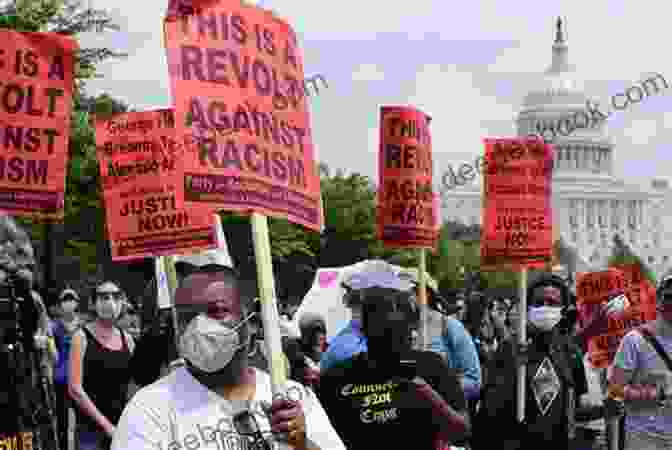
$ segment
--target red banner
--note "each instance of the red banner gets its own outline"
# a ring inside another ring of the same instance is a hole
[[[588,345],[589,357],[593,366],[599,368],[606,368],[611,364],[624,335],[644,323],[656,319],[656,308],[655,287],[644,277],[638,264],[614,266],[606,271],[581,274],[577,275],[577,306],[580,318],[584,322],[590,319],[609,299],[609,293],[615,290],[623,290],[631,305],[622,313],[609,318],[607,332],[589,340]]]
[[[169,8],[164,27],[178,137],[187,141],[191,135],[196,143],[184,156],[185,201],[189,204],[207,205],[214,210],[226,210],[246,213],[256,211],[266,215],[286,218],[316,231],[320,231],[320,182],[316,166],[303,80],[304,74],[302,58],[295,34],[288,24],[264,9],[235,0],[192,1],[189,7]]]
[[[436,196],[433,192],[432,177],[433,169],[431,139],[429,128],[430,117],[415,108],[402,106],[381,107],[379,166],[379,182],[377,216],[378,236],[388,247],[407,247],[434,248],[438,238],[438,217]]]
[[[483,233],[481,243],[481,270],[499,269],[517,270],[523,267],[542,268],[551,261],[553,252],[553,223],[551,197],[553,154],[552,147],[540,140],[525,138],[485,138],[485,156],[487,169],[484,174],[483,220]]]
[[[8,30],[0,30],[0,117],[0,148],[3,152],[0,156],[0,210],[19,216],[62,219],[64,214],[64,198],[73,88],[74,54],[78,45],[72,38],[54,33],[24,33]]]
[[[108,232],[113,260],[118,261],[165,255],[172,255],[217,247],[214,213],[208,206],[199,205],[195,208],[184,208],[183,200],[181,156],[185,153],[175,138],[174,115],[171,109],[125,113],[109,118],[96,120],[96,140],[106,212]]]

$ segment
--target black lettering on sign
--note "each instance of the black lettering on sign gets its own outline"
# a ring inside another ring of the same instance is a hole
[[[54,152],[55,137],[61,136],[56,130],[52,129],[31,128],[25,127],[6,125],[0,126],[0,144],[6,149],[19,151],[36,152],[40,150],[46,145],[48,155]]]
[[[22,183],[27,185],[36,184],[46,185],[48,176],[48,160],[27,160],[17,157],[6,159],[0,156],[0,180],[8,180],[17,183]]]
[[[541,231],[545,229],[545,216],[530,217],[524,216],[497,216],[495,231]]]
[[[260,147],[253,143],[240,145],[233,139],[229,139],[225,142],[220,143],[207,139],[201,146],[199,154],[201,166],[212,166],[218,168],[225,168],[234,167],[242,171],[248,171],[265,176],[275,181],[286,182],[291,186],[300,186],[305,188],[307,184],[303,159],[293,157],[277,151],[270,151],[266,148]]]
[[[176,210],[176,203],[175,196],[170,196],[150,197],[142,199],[133,199],[125,203],[120,211],[121,216],[152,214],[159,212],[163,212],[171,210]]]
[[[426,207],[421,204],[415,204],[409,205],[402,203],[391,205],[390,210],[391,221],[397,223],[407,225],[423,225],[434,226],[434,216],[432,206]]]
[[[521,248],[526,247],[529,243],[529,234],[526,232],[507,232],[505,239],[506,248]]]
[[[399,180],[392,179],[386,180],[385,195],[385,201],[395,200],[398,201],[405,201],[432,202],[433,198],[432,190],[432,186],[430,182],[424,183],[420,181],[406,180],[400,183]]]
[[[385,160],[387,169],[418,169],[428,175],[432,175],[432,162],[431,155],[424,148],[412,145],[402,144],[404,145],[388,144],[385,147]]]
[[[40,90],[31,85],[24,86],[14,83],[4,83],[0,81],[0,109],[11,114],[23,113],[33,116],[43,116],[46,107],[47,115],[52,118],[56,109],[56,98],[64,95],[63,89],[49,88],[43,88],[40,95]]]
[[[138,231],[142,233],[148,233],[170,229],[183,228],[189,225],[189,218],[186,212],[165,215],[162,214],[144,218],[139,218],[138,223]]]

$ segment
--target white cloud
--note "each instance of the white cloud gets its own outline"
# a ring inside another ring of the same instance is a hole
[[[385,75],[383,71],[379,69],[378,65],[372,64],[362,64],[353,72],[352,77],[352,81],[384,81]]]
[[[418,71],[416,78],[416,86],[414,94],[408,99],[408,103],[414,105],[434,118],[431,125],[433,154],[436,168],[434,176],[440,176],[445,169],[445,165],[452,162],[471,162],[479,154],[483,153],[483,137],[513,134],[512,121],[515,111],[513,105],[500,103],[496,97],[487,94],[477,87],[472,73],[461,71],[456,66],[444,65],[426,65]]]

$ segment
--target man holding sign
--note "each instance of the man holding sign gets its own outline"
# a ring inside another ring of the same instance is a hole
[[[312,391],[292,382],[287,383],[292,394],[274,399],[269,374],[248,366],[249,322],[254,315],[249,302],[242,294],[241,285],[233,269],[214,264],[208,264],[193,270],[182,281],[175,294],[175,305],[178,316],[179,350],[186,367],[180,367],[158,382],[140,390],[126,408],[115,433],[111,449],[120,450],[200,448],[206,450],[257,448],[344,450],[344,446]]]
[[[629,450],[651,450],[668,449],[672,447],[672,431],[670,427],[672,420],[672,406],[669,399],[672,395],[672,363],[669,359],[672,354],[672,278],[662,281],[657,293],[657,318],[628,333],[621,342],[613,364],[609,378],[609,391],[612,398],[625,400],[626,414],[625,429],[626,443],[625,448]]]
[[[495,356],[489,372],[493,374],[487,382],[483,403],[476,422],[472,449],[491,448],[491,439],[486,431],[495,428],[503,431],[500,438],[503,442],[502,449],[532,450],[552,441],[557,449],[568,449],[575,436],[575,421],[595,420],[603,415],[601,407],[584,407],[579,402],[580,397],[587,392],[587,383],[581,358],[563,324],[566,312],[570,305],[570,294],[564,280],[552,275],[546,275],[529,286],[527,296],[529,300],[528,316],[529,324],[528,330],[530,338],[526,346],[518,347],[515,337],[504,342]],[[510,381],[515,379],[516,365],[527,364],[528,368],[526,379],[526,420],[522,423],[516,422],[516,385]]]

